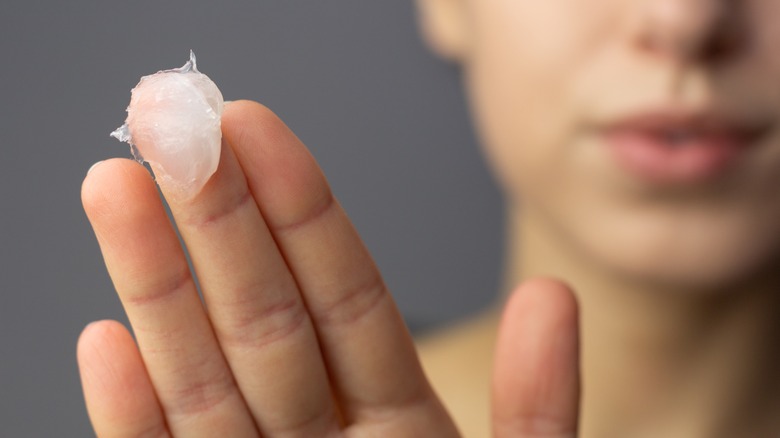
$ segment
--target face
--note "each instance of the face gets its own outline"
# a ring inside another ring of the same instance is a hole
[[[486,153],[511,202],[546,219],[571,246],[617,271],[653,281],[692,288],[726,286],[770,265],[780,251],[780,25],[780,3],[775,0],[716,1],[712,0],[464,0],[468,32],[460,52],[472,108]]]

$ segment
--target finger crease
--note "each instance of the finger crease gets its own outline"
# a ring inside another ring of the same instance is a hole
[[[220,327],[220,340],[226,344],[241,347],[262,348],[285,339],[291,336],[302,328],[307,318],[307,313],[301,301],[295,297],[264,308],[258,312],[248,312],[242,317],[234,317],[227,327]]]
[[[166,411],[170,416],[177,417],[187,417],[201,414],[213,410],[228,399],[228,397],[236,393],[235,383],[231,375],[224,372],[220,372],[215,376],[208,378],[196,380],[189,382],[182,388],[173,391],[165,397],[169,402]]]
[[[372,312],[384,298],[390,295],[381,277],[376,276],[372,281],[341,294],[340,298],[332,303],[323,304],[317,311],[313,312],[314,317],[318,324],[338,325],[353,324]],[[329,294],[321,293],[314,293],[313,296],[326,296]]]
[[[244,208],[253,204],[252,200],[254,199],[250,191],[245,187],[241,194],[235,197],[230,201],[225,203],[222,208],[203,217],[196,217],[195,219],[188,221],[190,225],[198,229],[212,227],[222,222],[227,219],[237,215],[238,212]]]
[[[194,290],[194,285],[192,276],[188,269],[182,269],[177,275],[169,277],[165,280],[157,282],[155,286],[143,287],[146,292],[124,296],[123,299],[127,304],[138,306],[146,306],[170,300],[175,298],[183,292]]]
[[[310,210],[307,214],[300,218],[287,224],[275,225],[274,228],[276,232],[284,233],[296,230],[306,226],[315,222],[332,210],[332,208],[336,205],[335,198],[329,190],[328,193],[323,201],[317,207]]]
[[[134,431],[133,436],[141,438],[156,438],[171,437],[165,425],[162,420],[159,422],[155,422],[149,425],[145,428],[141,430]]]
[[[315,427],[320,423],[324,423],[324,430],[338,430],[338,424],[337,418],[332,410],[322,410],[305,417],[297,418],[296,421],[281,425],[276,426],[261,430],[267,436],[311,436],[313,430],[321,431],[323,427]]]

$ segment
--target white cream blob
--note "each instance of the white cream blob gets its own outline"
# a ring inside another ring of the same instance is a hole
[[[127,110],[128,115],[124,125],[110,134],[118,140],[129,143],[134,156],[139,162],[145,161],[149,163],[159,184],[175,197],[190,198],[200,191],[217,168],[221,149],[221,125],[220,120],[224,105],[222,94],[212,80],[197,70],[196,59],[191,50],[189,61],[181,68],[162,71],[143,77],[131,92],[131,100]]]

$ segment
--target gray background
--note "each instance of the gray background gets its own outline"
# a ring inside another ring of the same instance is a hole
[[[125,319],[101,260],[98,248],[80,205],[79,186],[88,167],[97,160],[130,154],[128,148],[107,135],[124,120],[130,90],[141,75],[183,64],[190,48],[195,49],[201,67],[221,88],[226,99],[248,98],[261,101],[276,111],[310,147],[327,174],[336,193],[375,256],[410,325],[418,333],[480,309],[494,297],[499,283],[502,223],[500,198],[475,144],[457,69],[434,58],[422,45],[416,29],[412,0],[371,2],[363,0],[165,1],[4,1],[0,7],[0,125],[2,156],[0,187],[0,436],[78,437],[92,434],[82,401],[75,359],[75,345],[79,331],[90,321],[104,318]]]

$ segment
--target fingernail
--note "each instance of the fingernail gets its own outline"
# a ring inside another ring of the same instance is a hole
[[[88,169],[87,174],[87,175],[92,172],[94,168],[103,162],[104,161],[99,161],[95,163]]]

